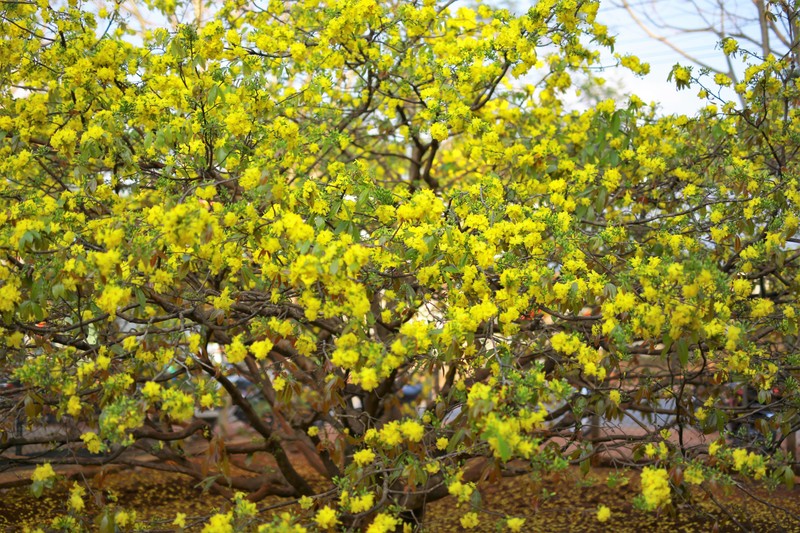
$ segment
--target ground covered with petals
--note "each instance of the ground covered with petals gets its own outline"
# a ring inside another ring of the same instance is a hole
[[[783,487],[773,491],[742,487],[766,503],[759,503],[737,488],[717,487],[712,496],[701,491],[694,493],[692,502],[679,503],[673,512],[647,513],[634,509],[632,502],[640,489],[637,474],[604,467],[584,478],[577,468],[541,479],[525,475],[480,483],[481,508],[491,510],[478,513],[478,524],[472,531],[496,531],[509,515],[524,518],[523,531],[573,532],[586,531],[683,531],[687,532],[738,531],[734,519],[750,531],[800,531],[800,488],[789,490]],[[138,470],[116,471],[92,481],[94,493],[87,501],[87,513],[98,514],[98,501],[116,502],[121,508],[136,512],[136,521],[148,531],[171,531],[176,527],[172,524],[178,512],[186,514],[186,529],[199,531],[209,515],[226,507],[225,499],[204,492],[191,480],[173,473]],[[68,485],[65,481],[39,499],[34,498],[27,487],[7,489],[0,498],[0,531],[15,531],[65,512]],[[467,503],[457,507],[456,498],[448,497],[428,505],[423,531],[461,531],[460,517],[472,510]],[[281,498],[271,498],[259,504],[266,522],[271,514],[285,509]],[[611,516],[603,524],[597,520],[597,509],[602,503],[610,508]],[[722,511],[714,499],[726,508]]]

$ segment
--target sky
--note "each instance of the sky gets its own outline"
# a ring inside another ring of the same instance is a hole
[[[635,93],[645,102],[658,101],[661,111],[667,114],[675,113],[690,114],[702,107],[706,103],[697,97],[697,90],[677,90],[674,83],[666,81],[674,63],[682,61],[678,54],[667,46],[649,37],[622,8],[616,8],[609,2],[602,2],[598,17],[599,21],[608,26],[611,34],[617,37],[615,52],[624,55],[630,53],[636,55],[641,60],[650,64],[651,70],[647,76],[639,77],[624,68],[609,68],[603,75],[612,84],[620,87],[623,91]],[[693,35],[687,49],[702,51],[708,48],[714,50],[715,42],[708,36]]]
[[[692,64],[668,46],[647,35],[622,7],[617,6],[615,0],[606,0],[601,3],[598,20],[609,27],[610,33],[617,36],[615,52],[622,54],[632,53],[651,65],[651,73],[643,78],[638,78],[624,68],[609,69],[603,74],[612,84],[619,85],[626,91],[636,94],[646,102],[657,101],[661,112],[668,114],[674,113],[691,114],[709,103],[697,97],[698,90],[693,88],[678,91],[673,82],[668,82],[667,78],[675,63]],[[688,28],[704,27],[708,22],[730,24],[723,19],[704,20],[689,0],[635,0],[631,2],[643,22],[647,23],[647,16],[654,18],[659,15],[666,24]],[[683,32],[676,30],[663,30],[661,35],[668,37],[672,42],[698,59],[716,68],[725,68],[725,57],[719,48],[717,36],[707,32]],[[725,0],[725,7],[740,16],[749,17],[755,13],[752,0]],[[759,31],[750,23],[744,29],[757,35]],[[745,68],[737,59],[734,64],[737,71],[742,72]],[[703,10],[705,4],[715,3],[700,1],[695,2]],[[709,16],[715,14],[708,11]]]
[[[664,114],[692,114],[710,102],[697,97],[698,89],[692,88],[678,91],[673,82],[668,82],[667,78],[674,65],[679,62],[684,65],[692,64],[668,46],[647,35],[620,4],[623,0],[602,0],[597,21],[608,26],[611,34],[617,37],[615,52],[622,54],[633,54],[651,65],[651,74],[639,78],[623,67],[609,67],[601,75],[622,94],[634,93],[647,103],[657,102],[659,111]],[[746,20],[756,15],[753,0],[628,0],[643,23],[650,23],[654,21],[683,28],[698,28],[710,24],[726,26],[726,30],[732,30],[732,20],[720,18],[717,6],[721,3],[740,20]],[[718,37],[708,32],[686,32],[675,30],[661,30],[662,35],[697,59],[715,68],[725,68],[725,57],[719,48]],[[536,0],[499,0],[498,4],[508,4],[517,14],[526,11]],[[749,34],[758,35],[757,25],[752,21],[743,28]],[[602,64],[612,65],[616,62],[610,54],[606,54]],[[576,99],[569,107],[579,108],[587,106]],[[743,72],[744,66],[737,60],[736,71]]]

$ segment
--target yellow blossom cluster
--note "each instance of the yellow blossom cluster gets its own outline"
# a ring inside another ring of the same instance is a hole
[[[513,9],[478,3],[292,0],[255,6],[235,0],[196,8],[190,21],[172,0],[147,2],[159,27],[130,26],[118,5],[89,9],[78,2],[6,2],[0,9],[0,293],[0,347],[5,372],[23,385],[8,392],[8,421],[24,412],[30,425],[45,429],[48,416],[73,417],[86,429],[75,443],[94,454],[138,444],[147,434],[172,439],[177,450],[212,407],[243,404],[256,441],[263,443],[285,483],[263,489],[300,498],[300,511],[291,510],[258,527],[251,522],[257,509],[241,494],[204,524],[205,531],[337,529],[350,526],[376,532],[400,529],[401,515],[381,483],[408,488],[409,500],[443,480],[460,504],[477,498],[466,459],[482,457],[501,470],[518,460],[546,473],[599,450],[597,435],[583,433],[582,422],[591,415],[610,425],[635,412],[670,412],[686,432],[713,433],[731,419],[752,424],[757,416],[729,403],[732,384],[745,383],[775,415],[768,424],[797,425],[790,399],[797,395],[797,357],[781,349],[798,336],[800,169],[794,155],[800,136],[800,86],[793,82],[791,56],[750,54],[744,40],[722,39],[721,53],[747,61],[742,79],[676,64],[669,78],[681,89],[697,85],[710,104],[695,116],[665,115],[638,96],[602,97],[587,110],[570,107],[585,78],[591,96],[606,83],[597,73],[602,48],[615,45],[595,0],[543,0]],[[728,447],[725,432],[691,463],[653,426],[637,452],[657,463],[641,472],[643,508],[654,510],[671,502],[671,482],[704,483],[725,470],[773,481],[790,466],[781,455]],[[222,489],[254,485],[228,471],[243,448],[211,440],[208,463],[186,471]],[[286,459],[285,443],[295,443],[336,488],[323,498]],[[621,50],[618,65],[644,77],[650,65]],[[482,527],[482,516],[471,508],[458,518],[463,528]],[[38,491],[56,476],[48,464],[33,471]],[[74,485],[67,506],[76,514],[85,508],[84,492]],[[609,446],[632,447],[625,433],[608,432]],[[133,512],[113,509],[119,528],[135,523]],[[503,522],[512,532],[528,527],[523,518],[506,517]],[[612,521],[610,508],[600,505],[596,520]],[[780,6],[772,1],[764,8],[780,19]],[[190,523],[179,513],[175,527]]]

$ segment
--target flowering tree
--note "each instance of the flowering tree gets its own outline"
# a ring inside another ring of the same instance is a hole
[[[651,510],[676,505],[710,483],[733,482],[732,474],[770,481],[795,479],[779,443],[797,429],[798,221],[796,86],[779,57],[755,64],[737,87],[748,106],[710,106],[697,117],[657,117],[634,96],[622,107],[609,100],[583,113],[564,111],[560,98],[571,87],[571,74],[589,71],[599,56],[593,47],[613,45],[592,1],[542,0],[521,16],[483,5],[456,8],[432,2],[226,2],[208,22],[131,33],[120,11],[83,9],[78,3],[3,3],[1,25],[0,143],[2,368],[16,385],[2,392],[2,464],[33,467],[34,494],[52,485],[56,463],[137,465],[175,470],[232,499],[232,511],[212,517],[208,527],[245,529],[260,524],[253,502],[272,494],[297,499],[301,506],[264,529],[363,527],[384,532],[421,519],[425,503],[450,494],[466,505],[462,526],[479,523],[477,479],[509,473],[540,473],[605,460],[644,467],[639,507]],[[253,433],[234,442],[210,431],[204,413],[232,404]],[[276,467],[242,476],[230,469],[254,453],[268,457]],[[63,524],[80,528],[83,488],[75,485]],[[204,459],[192,458],[185,446],[208,438]],[[171,21],[182,7],[170,2],[151,2]],[[690,71],[678,69],[673,76],[681,87],[692,82]],[[48,444],[42,453],[14,453],[33,444]],[[622,63],[642,73],[647,66],[628,56]],[[506,517],[502,522],[518,531],[525,517]],[[113,508],[102,516],[103,527],[114,528]],[[311,481],[302,462],[328,481]]]
[[[664,6],[653,0],[633,4],[628,0],[614,0],[613,4],[624,11],[649,37],[667,46],[686,60],[698,66],[736,79],[739,71],[729,53],[722,56],[726,63],[725,68],[715,67],[708,59],[707,54],[699,54],[688,49],[677,42],[682,35],[701,34],[712,36],[718,43],[730,38],[739,40],[751,51],[764,59],[770,54],[787,56],[795,67],[800,63],[800,57],[797,8],[792,2],[776,0],[754,0],[748,3],[728,3],[703,0],[685,0]],[[677,20],[675,14],[685,14]]]

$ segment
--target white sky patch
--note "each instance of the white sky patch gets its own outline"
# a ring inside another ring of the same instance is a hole
[[[638,95],[646,104],[656,100],[662,113],[692,114],[710,102],[697,97],[700,88],[694,87],[678,91],[673,82],[668,82],[667,77],[676,63],[689,67],[692,63],[667,45],[651,37],[632,19],[624,8],[616,6],[611,1],[602,1],[597,21],[608,26],[610,34],[617,36],[615,52],[623,55],[632,53],[651,66],[650,74],[641,78],[622,68],[616,68],[604,75],[610,80],[620,81],[626,91]],[[726,58],[719,46],[718,37],[710,32],[682,32],[680,28],[693,29],[705,27],[712,21],[703,20],[689,2],[675,2],[659,1],[654,4],[660,15],[658,21],[675,27],[675,29],[661,31],[660,35],[670,40],[674,45],[710,67],[727,71]],[[734,0],[725,2],[725,9],[744,18],[751,15],[754,9],[751,3]],[[742,31],[752,35],[759,35],[758,23],[751,22],[740,27]],[[732,62],[736,73],[741,75],[746,67],[739,58],[733,58]],[[713,81],[713,75],[704,81],[710,90],[715,91],[719,88]],[[722,93],[725,98],[736,99],[731,89]],[[698,75],[700,67],[694,66],[692,75]],[[651,7],[649,3],[637,11]]]

